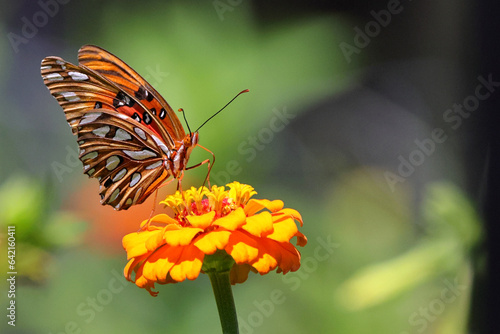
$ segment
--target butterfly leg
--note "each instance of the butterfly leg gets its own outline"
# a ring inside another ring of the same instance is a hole
[[[151,212],[147,221],[145,224],[141,224],[140,229],[137,231],[139,232],[148,229],[151,222],[151,219],[155,210],[155,207],[157,199],[158,189],[156,189],[154,196],[153,206]]]
[[[155,207],[157,200],[158,190],[162,187],[167,185],[173,181],[174,179],[173,177],[172,179],[160,185],[156,190],[154,196],[153,206],[150,214],[148,219],[146,223],[142,224],[139,230],[139,231],[146,230],[149,226],[151,222],[151,219],[155,211]]]
[[[186,170],[195,168],[200,166],[204,164],[207,164],[208,168],[207,176],[206,177],[203,184],[204,187],[205,183],[208,183],[208,187],[211,188],[210,181],[210,173],[213,166],[215,162],[215,154],[206,148],[198,144],[196,145],[198,146],[211,154],[213,158],[211,162],[210,163],[210,159],[207,159],[193,166],[189,167],[186,168]]]

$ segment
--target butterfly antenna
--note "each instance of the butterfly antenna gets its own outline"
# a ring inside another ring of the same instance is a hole
[[[217,112],[209,118],[201,125],[198,128],[195,132],[198,132],[200,128],[206,124],[209,121],[213,118],[223,110],[232,102],[241,94],[244,93],[249,92],[249,89],[245,89],[247,90],[244,90],[239,93],[233,98],[223,107]]]
[[[184,110],[182,109],[184,108],[177,109],[179,110],[177,111],[182,112],[183,116],[184,119],[190,134],[192,133],[190,129],[189,124],[187,121]]]

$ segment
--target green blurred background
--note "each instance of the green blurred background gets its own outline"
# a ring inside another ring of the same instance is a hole
[[[478,48],[477,8],[470,2],[397,1],[325,2],[274,1],[93,1],[4,1],[1,14],[0,87],[2,105],[0,117],[0,240],[4,249],[8,226],[16,225],[17,312],[16,327],[8,326],[2,313],[1,333],[220,333],[219,319],[208,278],[201,274],[197,280],[157,287],[160,293],[156,299],[121,277],[126,258],[120,239],[149,214],[153,199],[124,213],[99,205],[98,182],[83,175],[81,163],[76,158],[77,145],[61,109],[45,87],[40,76],[40,61],[51,54],[75,63],[80,45],[96,44],[119,56],[150,82],[175,109],[183,107],[193,130],[241,90],[251,89],[200,130],[200,144],[217,154],[211,182],[221,185],[235,180],[255,186],[259,198],[280,199],[303,214],[308,245],[302,249],[302,269],[290,274],[251,275],[246,283],[233,287],[242,333],[483,333],[485,262],[483,217],[480,210],[484,200],[486,148],[479,111],[452,121],[444,117],[455,104],[466,104],[489,72],[482,69]],[[200,186],[207,170],[201,168],[187,172],[183,186]],[[200,148],[191,157],[192,164],[210,157]],[[0,281],[2,310],[7,303],[5,280]],[[159,200],[174,190],[175,185],[161,189]],[[2,249],[2,272],[8,272]],[[442,128],[441,142],[432,134]],[[276,303],[272,296],[277,293],[284,296]]]

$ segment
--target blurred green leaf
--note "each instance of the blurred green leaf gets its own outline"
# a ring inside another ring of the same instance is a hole
[[[425,220],[430,232],[434,235],[453,236],[458,239],[465,247],[470,248],[477,244],[481,237],[481,221],[471,202],[465,195],[456,185],[445,182],[438,182],[429,185],[426,190],[422,209]]]

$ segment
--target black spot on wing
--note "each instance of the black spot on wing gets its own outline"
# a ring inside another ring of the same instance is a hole
[[[160,112],[159,117],[160,119],[164,119],[166,116],[166,111],[163,107]]]
[[[118,92],[116,96],[113,100],[113,106],[116,108],[123,106],[125,106],[132,107],[135,103],[136,102],[123,92],[121,91],[119,92]]]
[[[152,94],[142,86],[140,86],[138,90],[134,93],[136,98],[137,98],[140,100],[146,100],[150,103],[153,99],[154,98]]]
[[[148,112],[146,111],[144,111],[143,116],[144,123],[148,125],[151,124],[152,120],[152,118]]]
[[[96,102],[94,108],[94,109],[98,109],[102,108],[102,103],[100,102]]]
[[[132,117],[133,119],[140,123],[141,122],[141,118],[137,112],[133,114]]]

